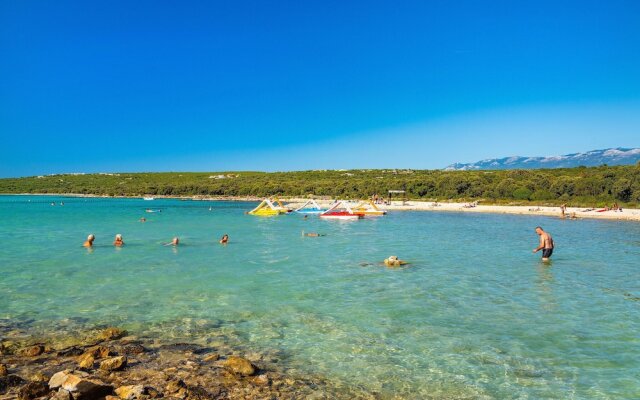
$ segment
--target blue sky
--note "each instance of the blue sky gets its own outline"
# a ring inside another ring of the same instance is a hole
[[[148,171],[288,170],[337,168],[441,168],[449,164],[510,155],[552,155],[610,147],[640,147],[640,2],[634,1],[282,1],[82,2],[0,1],[0,177],[68,172]]]

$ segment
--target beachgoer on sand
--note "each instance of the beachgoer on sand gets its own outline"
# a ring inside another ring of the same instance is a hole
[[[533,249],[533,253],[536,253],[541,250],[543,251],[542,256],[542,261],[548,261],[552,254],[554,249],[554,243],[553,239],[549,233],[544,231],[540,226],[535,228],[535,232],[540,236],[540,243],[537,248]]]

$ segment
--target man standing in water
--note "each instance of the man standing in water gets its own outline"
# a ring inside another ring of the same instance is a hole
[[[536,233],[540,236],[540,243],[538,247],[533,250],[533,254],[543,249],[542,257],[542,261],[548,261],[551,256],[553,252],[554,246],[554,242],[550,234],[546,232],[539,226],[535,228]]]

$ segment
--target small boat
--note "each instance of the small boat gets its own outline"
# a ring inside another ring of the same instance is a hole
[[[144,200],[148,201],[155,200],[154,197],[148,196],[144,196],[143,199]]]
[[[300,207],[293,211],[297,212],[295,213],[306,214],[320,214],[326,211],[328,209],[322,209],[315,200],[311,199],[313,200],[309,200]]]
[[[320,214],[320,218],[329,219],[351,220],[355,220],[364,218],[364,214],[354,212],[346,203],[342,201],[338,201],[331,207],[327,210]]]
[[[163,211],[160,209],[146,209],[145,212],[150,213],[158,213]]]

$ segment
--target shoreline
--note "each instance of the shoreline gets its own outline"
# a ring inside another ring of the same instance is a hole
[[[397,201],[393,200],[390,205],[377,205],[380,209],[388,211],[415,211],[485,213],[555,217],[561,218],[560,206],[547,206],[529,205],[525,206],[515,205],[485,205],[479,204],[468,208],[469,203],[457,202],[438,202],[417,200]],[[640,221],[640,209],[623,208],[621,212],[610,210],[601,212],[596,209],[585,207],[566,207],[566,219],[590,219],[628,221]],[[173,196],[155,195],[154,199],[173,199],[187,201],[221,201],[244,202],[260,202],[262,197],[242,196]],[[36,193],[4,194],[0,193],[3,196],[49,196],[79,198],[119,199],[141,199],[141,196],[115,196],[84,194],[44,193]],[[309,198],[286,197],[283,196],[279,198],[292,207],[301,206]],[[315,199],[322,207],[326,207],[332,202],[327,198]]]

